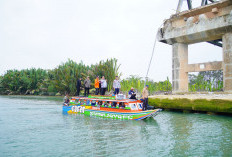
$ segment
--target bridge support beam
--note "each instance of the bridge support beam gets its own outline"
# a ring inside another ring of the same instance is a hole
[[[216,61],[212,62],[203,63],[193,64],[188,64],[188,66],[186,70],[188,72],[194,72],[209,71],[221,70],[223,69],[222,66],[222,62],[220,61]]]
[[[223,81],[224,91],[227,92],[232,92],[232,33],[227,33],[222,37],[223,43]]]

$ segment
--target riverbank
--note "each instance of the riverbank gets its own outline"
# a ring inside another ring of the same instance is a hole
[[[211,114],[227,114],[232,115],[232,94],[184,94],[182,95],[158,95],[150,96],[149,99],[149,105],[154,106],[157,108],[161,108],[167,111],[168,110],[176,110],[186,112],[201,112]],[[44,96],[22,95],[16,95],[6,96],[5,94],[5,97],[9,97],[14,99],[23,99],[27,98],[28,99],[53,100],[62,102],[63,100],[63,96]]]
[[[158,108],[161,108],[165,110],[180,110],[184,112],[202,112],[212,114],[228,114],[232,115],[232,94],[218,94],[211,93],[207,94],[193,94],[173,95],[160,95],[150,96],[149,99],[149,104]]]

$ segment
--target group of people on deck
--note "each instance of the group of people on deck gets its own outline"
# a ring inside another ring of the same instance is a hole
[[[98,75],[95,80],[94,87],[95,85],[95,95],[101,94],[99,95],[105,95],[105,94],[107,87],[107,81],[103,75],[100,80]],[[91,86],[91,79],[90,81],[89,76],[86,76],[88,77],[84,80],[83,84],[84,82],[84,96],[88,96],[89,95],[89,91]],[[79,96],[80,95],[81,85],[81,80],[83,79],[79,78],[77,81],[77,87],[76,85],[77,89],[76,96]]]
[[[95,95],[105,95],[105,94],[107,87],[107,81],[103,75],[100,80],[99,77],[100,76],[97,76],[94,83],[95,91]],[[84,80],[83,84],[84,82],[84,96],[88,96],[89,94],[89,92],[91,84],[91,79],[90,81],[89,76],[86,76],[88,77]],[[113,83],[114,93],[115,95],[120,93],[119,92],[121,87],[120,82],[118,77],[117,75]],[[77,81],[77,90],[76,95],[78,96],[80,95],[81,85],[81,80],[83,79],[79,78]]]
[[[99,76],[97,76],[95,80],[94,87],[95,85],[95,95],[101,94],[99,95],[105,95],[106,90],[107,86],[107,81],[103,75],[100,81],[99,78]]]
[[[100,80],[98,75],[94,82],[95,91],[95,95],[101,94],[99,95],[105,95],[105,94],[107,87],[107,81],[103,75]],[[143,106],[143,110],[147,110],[148,100],[148,94],[149,96],[148,89],[149,85],[146,85],[142,92]],[[84,96],[88,96],[89,95],[89,91],[91,86],[91,81],[88,75],[87,77],[84,81]],[[119,94],[121,86],[120,81],[118,77],[119,76],[116,76],[114,82],[113,80],[114,95],[115,95]],[[136,99],[136,94],[133,87],[132,87],[130,91],[128,93],[129,99]],[[81,78],[79,78],[77,82],[77,90],[76,95],[79,96],[81,88]]]

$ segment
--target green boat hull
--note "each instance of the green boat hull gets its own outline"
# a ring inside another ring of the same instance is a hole
[[[100,108],[94,107],[94,110],[92,106],[77,106],[73,105],[75,106],[63,106],[63,112],[70,114],[83,114],[89,116],[99,117],[116,119],[127,120],[141,120],[149,117],[153,117],[157,115],[161,110],[162,109],[149,110],[145,111],[125,112],[118,112],[110,111],[100,110]]]

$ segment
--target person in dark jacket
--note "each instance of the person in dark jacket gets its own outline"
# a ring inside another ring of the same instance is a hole
[[[81,79],[80,77],[77,81],[77,86],[76,84],[77,89],[76,96],[79,96],[81,85]]]
[[[84,79],[84,85],[85,89],[84,94],[85,98],[87,95],[87,98],[89,94],[89,90],[91,85],[91,79],[90,81],[89,77],[88,75],[85,81]]]
[[[129,99],[136,99],[136,94],[133,87],[132,87],[130,91],[128,93]]]

